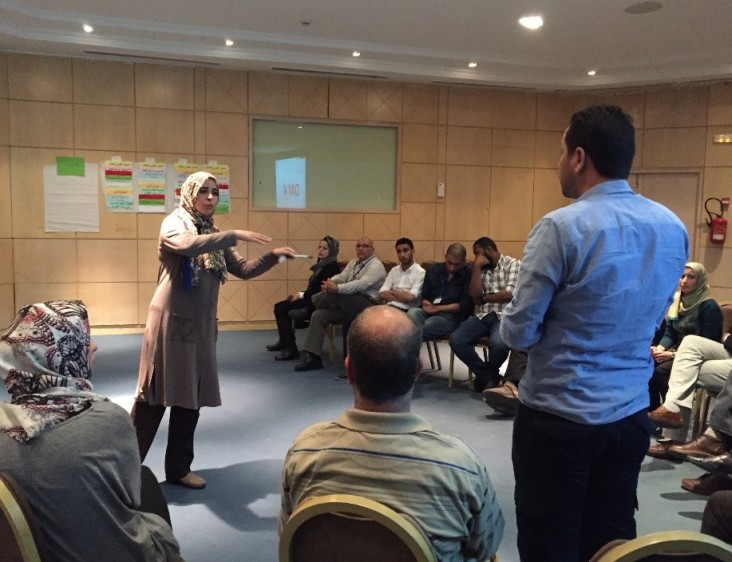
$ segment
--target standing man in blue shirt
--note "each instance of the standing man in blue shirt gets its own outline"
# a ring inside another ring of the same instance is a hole
[[[528,349],[528,366],[520,385],[520,403],[514,426],[512,457],[516,481],[515,494],[519,552],[523,561],[585,562],[608,541],[636,537],[634,514],[638,476],[652,429],[647,413],[649,403],[647,384],[654,366],[647,348],[668,307],[689,253],[686,228],[670,210],[633,192],[627,182],[635,151],[634,129],[631,117],[616,106],[593,106],[575,113],[563,136],[558,170],[563,195],[578,201],[545,215],[534,227],[527,242],[514,297],[504,311],[500,334],[511,348]]]

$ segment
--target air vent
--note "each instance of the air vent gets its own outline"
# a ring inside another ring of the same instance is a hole
[[[377,75],[363,74],[314,70],[299,69],[279,67],[272,67],[271,71],[282,72],[292,74],[307,74],[311,75],[334,76],[362,79],[388,80],[389,78]]]
[[[431,81],[432,84],[440,86],[452,86],[476,88],[476,87],[494,89],[504,91],[530,92],[534,93],[538,91],[537,88],[512,86],[507,86],[491,84],[487,84],[479,82],[474,82],[470,83],[449,81]]]
[[[121,58],[127,60],[132,60],[148,62],[156,62],[166,64],[191,65],[209,67],[217,67],[222,65],[219,63],[215,63],[184,59],[150,56],[130,54],[109,52],[99,51],[85,50],[84,53],[89,55],[116,58]]]

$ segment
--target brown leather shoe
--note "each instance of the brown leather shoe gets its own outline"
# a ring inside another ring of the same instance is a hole
[[[519,391],[515,384],[507,380],[503,385],[497,387],[485,389],[482,393],[483,399],[491,408],[503,414],[510,415],[515,415],[519,404]]]
[[[685,444],[673,444],[668,448],[668,452],[671,457],[679,458],[685,460],[687,456],[694,456],[700,458],[706,458],[720,455],[725,452],[723,443],[719,440],[703,434],[694,440]]]
[[[667,441],[654,443],[650,445],[648,450],[647,455],[654,458],[668,460],[674,460],[674,457],[669,454],[669,448],[677,443],[671,440]]]
[[[717,491],[722,490],[732,490],[732,479],[722,474],[717,474],[707,473],[698,478],[686,478],[681,480],[681,488],[697,494],[708,496]]]
[[[193,489],[202,489],[206,487],[207,482],[201,477],[193,471],[189,471],[184,477],[178,480],[174,481],[168,480],[170,483]]]
[[[675,413],[670,411],[662,405],[648,414],[649,418],[661,427],[674,429],[682,427],[683,423],[683,417],[681,413]]]

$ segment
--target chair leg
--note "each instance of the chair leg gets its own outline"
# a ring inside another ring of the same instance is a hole
[[[334,338],[334,325],[329,323],[326,327],[326,333],[328,338],[329,350],[329,357],[331,362],[335,361],[334,360],[335,349]]]
[[[450,354],[449,374],[448,377],[448,387],[451,388],[453,387],[454,364],[454,353],[451,349]]]
[[[712,396],[710,393],[704,390],[703,396],[701,402],[699,410],[698,431],[698,435],[703,434],[707,428],[707,422]]]
[[[428,353],[430,365],[430,370],[435,370],[435,361],[430,341],[425,342]]]
[[[706,392],[701,388],[697,387],[694,391],[691,411],[689,423],[689,439],[692,440],[696,438],[702,431],[700,428],[702,421],[701,422],[703,395]]]
[[[434,341],[431,343],[433,343],[436,361],[437,365],[437,369],[440,370],[442,369],[440,353],[439,352],[439,348],[438,341]]]

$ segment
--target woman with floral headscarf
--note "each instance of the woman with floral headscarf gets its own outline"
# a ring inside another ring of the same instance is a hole
[[[249,279],[262,274],[278,263],[279,257],[292,258],[295,252],[289,247],[277,248],[257,259],[246,261],[234,248],[240,242],[267,243],[272,239],[262,234],[241,230],[220,231],[212,223],[219,195],[215,177],[205,172],[196,172],[188,177],[182,186],[179,207],[164,219],[160,231],[158,254],[160,265],[157,287],[150,304],[142,347],[138,382],[132,416],[139,442],[140,456],[144,459],[153,441],[166,407],[171,407],[165,463],[166,480],[191,488],[204,488],[206,481],[191,470],[194,434],[201,406],[221,406],[216,360],[217,306],[220,285],[226,281],[227,272],[242,279]]]
[[[0,339],[0,375],[11,397],[10,403],[0,403],[0,469],[18,483],[39,521],[49,551],[47,560],[96,560],[102,552],[104,560],[179,560],[179,548],[170,527],[162,517],[141,511],[141,467],[135,433],[128,414],[123,408],[94,393],[90,379],[96,345],[91,341],[86,307],[79,301],[52,301],[24,307]]]

